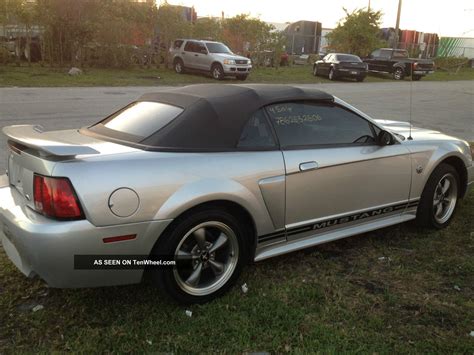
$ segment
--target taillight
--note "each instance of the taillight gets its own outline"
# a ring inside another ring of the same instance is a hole
[[[36,211],[46,216],[59,219],[83,219],[83,213],[76,195],[71,183],[68,178],[60,177],[48,177],[36,174],[34,174],[34,186],[33,190],[35,207]]]

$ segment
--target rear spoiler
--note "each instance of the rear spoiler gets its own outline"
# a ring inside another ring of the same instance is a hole
[[[71,156],[91,154],[99,154],[98,151],[88,146],[74,144],[57,137],[57,134],[53,137],[50,132],[44,132],[42,127],[37,125],[16,125],[14,126],[8,126],[3,128],[3,133],[7,136],[9,140],[20,144],[21,145],[52,155],[59,156]]]

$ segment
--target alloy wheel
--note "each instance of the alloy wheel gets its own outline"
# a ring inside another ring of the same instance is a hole
[[[212,72],[213,78],[217,80],[218,80],[222,77],[222,73],[220,68],[219,66],[215,66]]]
[[[182,71],[182,66],[180,61],[177,61],[175,65],[175,70],[177,73],[181,73]]]
[[[186,233],[176,248],[174,257],[176,262],[173,272],[175,280],[179,287],[184,291],[189,294],[197,296],[203,296],[211,294],[221,288],[231,277],[237,265],[239,256],[239,246],[236,234],[231,228],[222,222],[214,221],[210,221],[199,224]]]
[[[458,192],[457,189],[457,183],[455,177],[451,173],[447,173],[441,178],[436,187],[433,198],[433,209],[434,217],[437,223],[442,224],[449,220],[453,213],[456,205]]]
[[[403,72],[401,68],[396,68],[394,74],[394,78],[397,80],[401,80],[403,77]]]

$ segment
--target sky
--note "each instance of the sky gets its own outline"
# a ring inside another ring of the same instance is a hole
[[[168,0],[170,4],[177,5],[194,6],[198,16],[221,16],[221,11],[224,11],[225,17],[231,17],[238,14],[247,13],[264,21],[282,23],[301,20],[318,21],[322,23],[323,28],[332,28],[336,26],[338,21],[344,16],[343,7],[351,11],[357,8],[367,7],[369,0],[245,0],[231,1],[209,0]],[[400,27],[402,29],[433,33],[437,33],[442,36],[474,37],[474,0],[403,0]],[[383,11],[382,27],[395,27],[398,4],[398,0],[370,0],[372,9]]]

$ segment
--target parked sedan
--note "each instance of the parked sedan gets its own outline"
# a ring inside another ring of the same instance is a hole
[[[451,221],[458,203],[474,180],[472,153],[467,142],[433,131],[412,127],[403,122],[375,120],[334,96],[318,90],[276,85],[196,85],[147,94],[92,126],[80,129],[46,132],[39,126],[22,125],[2,128],[9,146],[8,175],[0,176],[0,237],[6,253],[19,270],[28,276],[39,276],[52,287],[90,287],[137,283],[146,275],[164,292],[180,302],[206,302],[222,294],[235,283],[244,264],[415,219],[422,225],[442,229]]]
[[[350,54],[332,53],[327,55],[322,59],[315,62],[313,66],[313,76],[326,76],[331,80],[344,77],[347,78],[353,78],[360,82],[364,80],[368,71],[368,67],[358,56]]]

